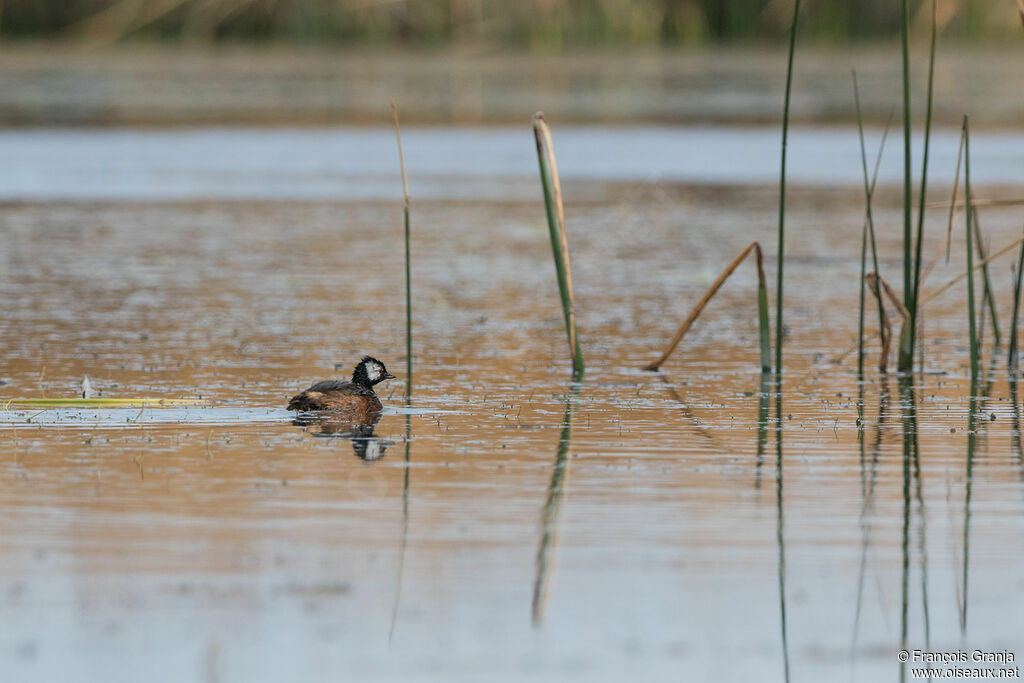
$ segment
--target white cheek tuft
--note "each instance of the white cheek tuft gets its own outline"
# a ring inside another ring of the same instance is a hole
[[[367,372],[367,376],[369,377],[370,381],[375,381],[381,376],[380,366],[374,363],[369,363],[366,368]]]

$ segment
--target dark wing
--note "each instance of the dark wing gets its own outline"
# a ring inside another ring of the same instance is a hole
[[[358,394],[361,387],[355,384],[338,380],[326,380],[315,383],[306,390],[312,392],[334,392]]]

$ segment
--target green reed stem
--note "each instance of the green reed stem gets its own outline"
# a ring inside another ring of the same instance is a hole
[[[551,140],[550,132],[542,113],[538,112],[532,118],[550,236],[570,350],[574,370],[573,379],[577,382],[581,380],[585,369],[577,332],[573,300],[573,293],[563,209],[557,166]]]
[[[1017,355],[1018,337],[1018,324],[1022,279],[1024,272],[1024,243],[1022,243],[1019,253],[1015,274],[1014,297],[1010,327],[1010,334],[1007,363],[1011,381],[1015,383],[1018,363]],[[1015,390],[1016,386],[1010,387]]]
[[[766,449],[769,426],[771,387],[771,370],[765,370],[761,373],[758,397],[758,425],[756,455],[756,467],[755,488],[760,488],[761,468]]]
[[[857,370],[858,384],[861,385],[864,379],[864,337],[866,274],[867,226],[866,222],[862,229],[862,240],[860,258],[859,298],[858,319],[858,337]],[[860,388],[862,393],[863,387]]]
[[[771,373],[771,355],[769,309],[765,272],[763,266],[763,255],[759,245],[755,251],[758,275],[758,309],[760,352],[762,373]]]
[[[1018,464],[1022,469],[1022,474],[1024,474],[1024,447],[1022,447],[1020,403],[1018,396],[1018,378],[1015,360],[1009,374],[1009,390],[1012,409],[1011,432],[1011,446],[1016,456]]]
[[[786,177],[786,156],[787,150],[792,78],[796,35],[798,24],[800,0],[796,0],[794,4],[793,18],[791,23],[783,117],[783,127],[780,174],[777,269],[777,301],[776,324],[775,374],[778,393],[777,402],[781,430],[781,412],[783,335],[784,264]]]
[[[411,310],[411,269],[410,246],[410,209],[407,198],[404,213],[405,270],[406,308],[406,323],[407,375],[406,394],[411,396],[412,388],[413,366],[412,341],[412,334],[411,327],[412,323]]]
[[[989,267],[986,249],[984,245],[980,222],[980,212],[976,207],[972,210],[974,229],[975,244],[978,250],[978,255],[981,260],[981,272],[983,280],[983,309],[980,317],[983,325],[984,321],[984,311],[987,307],[993,327],[993,339],[996,353],[1001,346],[1001,338],[993,289],[989,272]],[[982,338],[981,332],[978,340]]]
[[[981,391],[981,396],[985,399],[991,398],[991,392],[995,382],[997,365],[999,358],[998,348],[995,348],[990,357],[988,369],[985,375]],[[984,317],[983,312],[981,317]],[[978,346],[984,346],[980,344]]]
[[[967,277],[970,357],[971,385],[971,391],[972,397],[976,392],[979,367],[979,352],[975,313],[975,300],[972,227],[973,223],[970,180],[969,124],[968,115],[964,115],[962,128],[964,139],[965,159],[964,157],[965,178],[966,242]]]
[[[776,415],[776,483],[777,505],[777,539],[779,555],[778,573],[781,635],[784,667],[784,681],[790,682],[790,672],[785,587],[786,583],[784,532],[783,479],[782,383],[783,369],[782,363],[784,328],[783,324],[784,278],[784,264],[786,161],[793,66],[800,5],[800,0],[796,0],[791,23],[783,117],[783,129],[780,172],[777,272],[776,358],[775,367],[776,393],[775,399]]]
[[[398,150],[400,160],[404,199],[404,230],[405,264],[406,321],[407,376],[406,381],[406,397],[412,396],[413,368],[411,318],[411,265],[410,242],[410,200],[405,163],[401,140],[397,106],[392,101],[391,105],[393,112]]]
[[[776,391],[775,401],[776,411],[777,540],[779,553],[778,572],[781,634],[784,666],[784,680],[788,683],[790,679],[787,619],[786,620],[784,521],[783,490],[783,446],[782,412],[783,340],[784,335],[783,312],[784,290],[784,259],[786,176],[786,161],[793,66],[800,5],[800,0],[795,0],[791,23],[783,117],[783,129],[780,172],[777,272],[776,354],[775,369]]]
[[[867,232],[868,226],[866,221],[862,229],[862,238],[860,262],[859,293],[858,324],[858,345],[857,368],[858,384],[862,383],[864,378],[864,336],[865,308]],[[870,195],[868,184],[866,157],[863,130],[856,79],[856,71],[852,70],[859,134],[868,215],[870,215]]]
[[[911,371],[913,352],[916,340],[917,324],[917,305],[921,276],[921,269],[924,217],[925,213],[927,180],[933,101],[933,92],[935,53],[937,33],[936,10],[936,0],[932,0],[931,10],[931,29],[925,127],[922,172],[919,194],[918,221],[917,225],[912,296],[909,301],[908,310],[910,318],[909,331],[910,365],[904,369],[901,364],[898,369],[902,371]]]
[[[904,191],[903,280],[904,302],[909,311],[913,299],[912,278],[913,263],[912,256],[911,210],[912,198],[911,160],[910,84],[909,63],[909,42],[908,35],[909,15],[908,0],[901,0],[901,32],[903,91],[904,165]],[[901,334],[898,357],[898,371],[903,372],[911,372],[913,356],[912,348],[907,348],[912,334]],[[906,327],[913,327],[913,318],[910,319]]]

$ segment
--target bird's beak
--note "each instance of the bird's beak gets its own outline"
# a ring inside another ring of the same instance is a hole
[[[384,380],[392,379],[396,379],[396,377],[387,371],[382,378]]]

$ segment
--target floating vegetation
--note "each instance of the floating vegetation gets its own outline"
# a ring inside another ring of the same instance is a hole
[[[199,406],[208,405],[209,401],[205,399],[173,398],[14,398],[0,401],[4,410],[21,407],[86,408],[132,407],[147,406],[177,406],[188,405]]]

